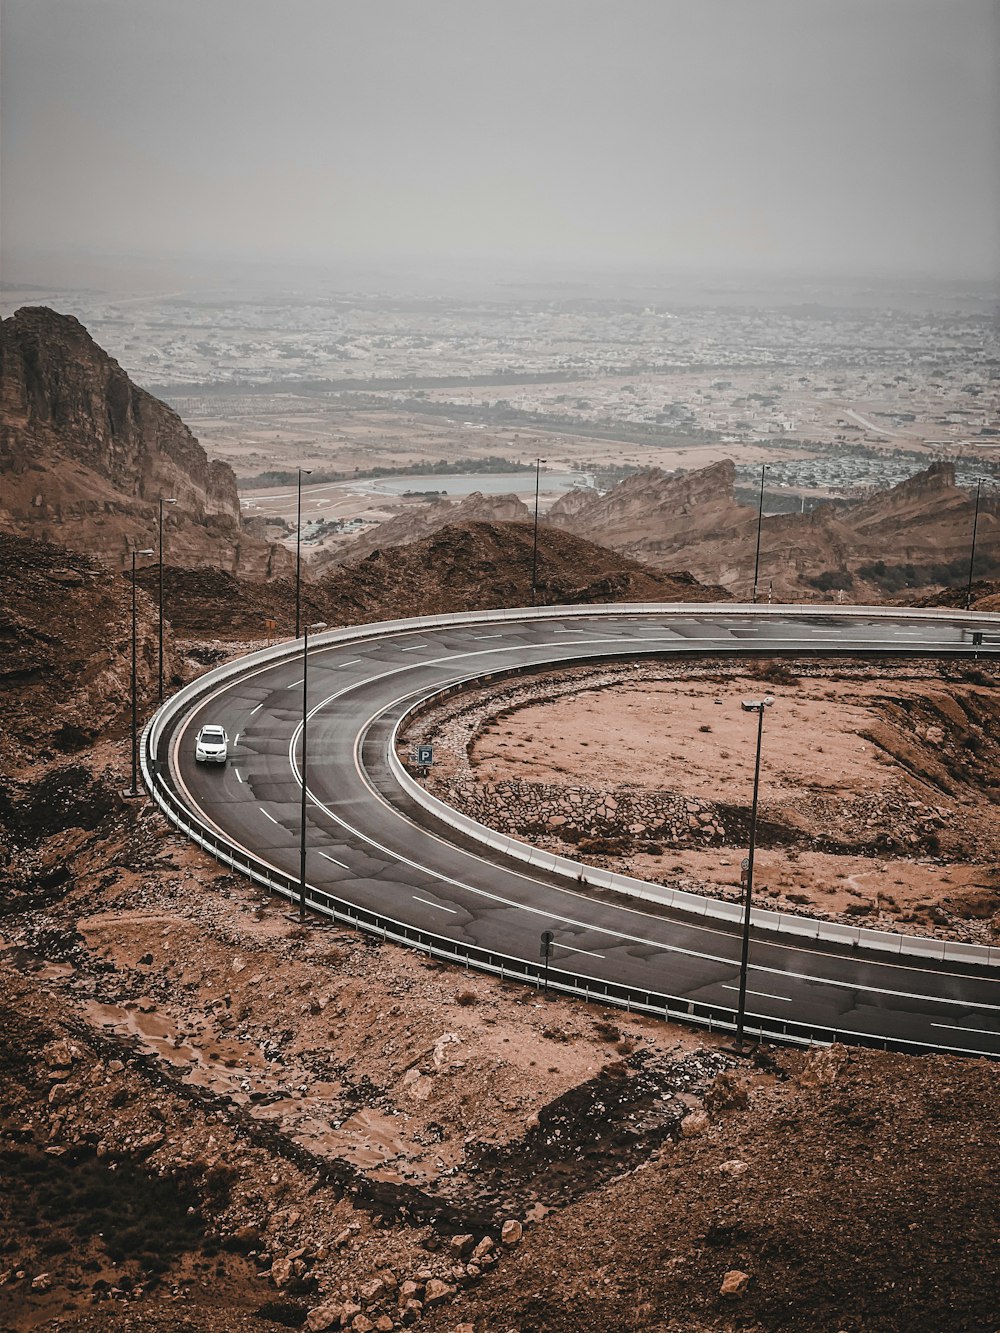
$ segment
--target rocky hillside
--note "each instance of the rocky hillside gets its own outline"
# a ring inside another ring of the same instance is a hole
[[[129,581],[97,560],[46,542],[20,538],[0,532],[0,763],[0,773],[11,772],[23,762],[52,759],[52,752],[74,753],[123,724],[130,704],[131,646],[131,602]],[[148,596],[140,591],[137,598],[138,649],[137,667],[141,696],[145,702],[155,690],[157,673],[156,610]],[[174,669],[169,641],[164,663],[169,673]]]
[[[387,550],[376,549],[366,559],[336,568],[303,588],[303,615],[310,620],[323,620],[332,626],[419,615],[531,605],[532,527],[526,523],[479,523],[446,526],[427,538]],[[710,601],[728,598],[723,588],[705,586],[685,573],[663,574],[567,533],[542,529],[539,533],[537,585],[539,604],[605,603],[619,601]],[[221,636],[261,635],[270,619],[277,637],[291,633],[294,620],[294,583],[276,579],[264,585],[213,569],[167,569],[165,577],[166,612],[177,630]],[[147,569],[139,578],[153,597],[157,594],[157,572]]]
[[[209,459],[196,439],[172,409],[133,384],[122,368],[96,344],[79,321],[44,307],[24,307],[0,325],[0,527],[17,534],[60,543],[117,565],[123,563],[129,546],[156,546],[159,497],[175,497],[178,503],[165,511],[165,548],[172,563],[190,565],[208,562],[250,577],[267,577],[290,567],[290,556],[243,529],[233,470]]]
[[[460,501],[440,499],[420,508],[412,508],[366,532],[332,552],[319,552],[311,562],[313,572],[319,572],[333,564],[352,564],[366,557],[376,550],[405,545],[423,540],[444,527],[476,523],[504,523],[532,520],[532,511],[514,495],[485,495],[475,492]]]
[[[955,486],[954,465],[938,461],[922,473],[860,504],[827,503],[808,514],[783,514],[763,519],[759,575],[764,597],[770,588],[779,599],[808,598],[842,589],[852,601],[881,600],[907,589],[963,583],[968,563],[974,506],[969,492]],[[757,509],[735,502],[735,467],[729,461],[673,478],[654,468],[628,478],[603,496],[576,493],[559,499],[546,516],[545,522],[610,546],[635,559],[655,565],[688,568],[698,577],[720,583],[739,598],[751,595],[757,532]],[[984,494],[979,515],[977,570],[983,576],[1000,569],[1000,501]]]

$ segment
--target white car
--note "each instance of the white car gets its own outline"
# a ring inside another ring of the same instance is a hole
[[[197,734],[195,754],[198,763],[207,762],[225,764],[228,756],[228,739],[226,731],[220,725],[206,724]]]

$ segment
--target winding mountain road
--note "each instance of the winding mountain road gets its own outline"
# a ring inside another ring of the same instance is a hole
[[[554,933],[550,980],[566,990],[726,1028],[738,999],[740,937],[738,921],[589,889],[551,869],[551,856],[535,866],[482,844],[429,812],[403,782],[390,754],[396,724],[417,702],[436,692],[486,675],[590,661],[681,654],[741,656],[757,653],[995,657],[1000,650],[1000,619],[958,614],[688,605],[564,608],[432,618],[320,635],[310,641],[307,834],[309,898],[322,908],[329,897],[366,921],[389,921],[388,938],[440,939],[443,953],[506,975],[537,973],[541,931]],[[143,772],[169,816],[206,840],[246,849],[262,871],[293,887],[299,871],[302,656],[300,641],[210,674],[168,703],[146,731]],[[795,1040],[833,1040],[1000,1056],[1000,968],[958,948],[949,959],[922,957],[761,928],[767,913],[755,918],[748,983],[748,1031]],[[194,763],[194,735],[206,721],[223,724],[232,741],[230,764],[220,769]]]

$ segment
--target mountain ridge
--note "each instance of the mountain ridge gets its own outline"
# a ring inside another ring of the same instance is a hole
[[[234,473],[228,465],[211,459],[175,411],[135,384],[117,362],[98,345],[79,321],[43,306],[25,307],[0,322],[0,525],[10,532],[54,542],[123,565],[131,548],[155,545],[160,497],[178,500],[164,512],[165,548],[173,562],[196,563],[208,558],[249,576],[266,577],[290,566],[289,553],[262,540],[242,523]]]

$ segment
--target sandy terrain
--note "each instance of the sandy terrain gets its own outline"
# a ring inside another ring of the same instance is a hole
[[[717,668],[658,666],[564,673],[466,697],[419,724],[420,734],[438,745],[432,789],[473,812],[477,790],[505,829],[588,863],[611,866],[640,877],[736,899],[740,893],[740,860],[745,853],[755,754],[756,717],[741,711],[740,700],[772,693],[776,703],[765,712],[755,892],[774,906],[873,926],[985,940],[1000,926],[1000,842],[996,812],[996,692],[990,678],[977,685],[934,665],[901,668],[886,675],[845,665],[762,669],[757,677]],[[592,792],[596,808],[609,790],[624,810],[630,794],[674,794],[693,804],[695,830],[642,830],[608,818],[564,824],[559,792]],[[557,817],[526,828],[524,796],[537,793]],[[961,770],[976,751],[982,751],[987,780]]]

